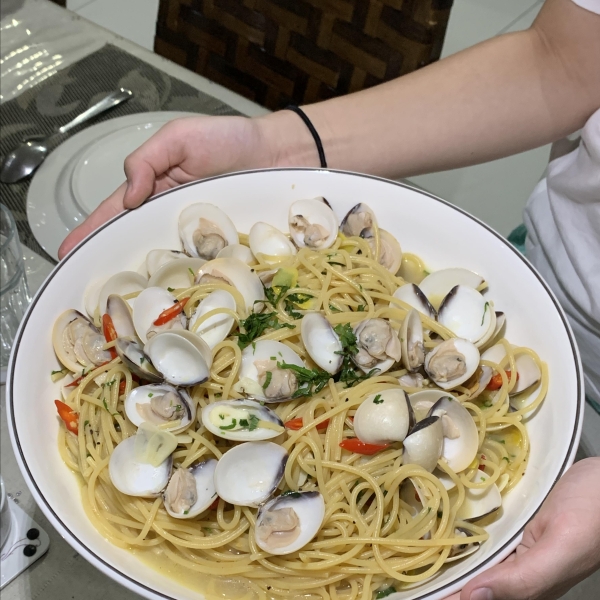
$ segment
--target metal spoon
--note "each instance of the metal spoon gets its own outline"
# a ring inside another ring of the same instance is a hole
[[[113,92],[60,128],[48,137],[33,136],[24,141],[4,158],[0,171],[0,181],[4,183],[15,183],[31,175],[39,166],[47,156],[52,141],[74,128],[101,114],[123,102],[129,100],[133,95],[131,91],[121,88],[120,90]]]

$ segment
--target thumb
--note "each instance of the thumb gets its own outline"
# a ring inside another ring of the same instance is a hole
[[[517,552],[507,560],[483,573],[468,583],[462,591],[460,598],[465,600],[552,600],[560,596],[559,590],[567,590],[569,577],[565,572],[564,547],[562,553],[560,540],[547,535],[543,537],[530,548],[521,545],[517,548]]]

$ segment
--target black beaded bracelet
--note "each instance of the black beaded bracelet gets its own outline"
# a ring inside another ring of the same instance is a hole
[[[314,126],[308,117],[301,108],[295,105],[288,105],[284,110],[290,110],[296,113],[300,117],[307,127],[312,135],[316,145],[320,161],[321,168],[327,168],[327,164],[323,147],[320,137]]]

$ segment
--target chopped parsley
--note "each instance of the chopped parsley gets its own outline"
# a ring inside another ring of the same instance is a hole
[[[89,425],[89,420],[85,420],[84,423],[84,428]]]
[[[489,302],[486,302],[484,306],[484,310],[482,318],[481,325],[483,325],[485,318],[486,313],[489,308],[490,307]]]
[[[193,270],[189,267],[188,266],[188,270],[193,277],[195,277],[195,274]]]
[[[142,365],[145,359],[145,357],[141,357],[140,360],[140,365]]]
[[[174,290],[174,288],[168,287],[167,286],[167,291],[169,292],[173,292]]]
[[[387,597],[394,593],[396,593],[396,591],[395,587],[391,586],[383,590],[381,590],[376,593],[375,600],[379,600]]]
[[[233,417],[231,424],[226,426],[219,426],[219,429],[224,430],[231,430],[235,428],[237,424],[237,420],[234,418]]]
[[[380,404],[384,402],[384,400],[381,396],[381,394],[377,394],[373,400],[373,403],[378,404]]]
[[[507,457],[503,457],[502,460],[506,460],[509,464],[510,463],[510,459]]]
[[[264,290],[267,302],[276,308],[280,301],[284,298],[284,303],[283,308],[286,313],[295,319],[299,319],[303,317],[302,313],[296,312],[298,307],[314,297],[312,295],[301,293],[294,293],[284,297],[291,288],[288,286],[278,286],[276,287],[264,287]]]
[[[340,339],[342,346],[342,351],[338,352],[343,358],[342,367],[338,379],[348,387],[351,387],[375,375],[380,369],[374,368],[366,374],[360,374],[355,370],[352,359],[358,352],[357,340],[350,324],[345,324],[337,324],[334,328]]]
[[[360,304],[357,308],[357,312],[364,312],[366,307],[365,306],[365,305]]]
[[[262,386],[263,389],[266,390],[270,384],[272,379],[272,371],[267,371],[265,375],[265,381]]]
[[[277,361],[277,367],[281,369],[288,369],[294,371],[298,385],[297,391],[292,395],[292,399],[314,395],[320,392],[325,386],[331,377],[329,373],[320,369],[310,369],[287,363]]]
[[[51,376],[61,373],[63,373],[63,371],[61,370],[52,370],[51,372]]]
[[[238,338],[238,345],[242,350],[252,343],[257,338],[261,336],[268,329],[295,328],[295,325],[280,322],[275,312],[258,314],[252,314],[245,319],[240,321],[241,329]]]
[[[186,515],[188,515],[189,514],[189,510],[185,510],[183,514]]]
[[[330,261],[328,261],[328,264],[331,265],[335,265],[345,267],[346,265],[345,263]]]
[[[246,426],[248,427],[249,431],[253,431],[258,428],[259,423],[260,419],[254,414],[250,414]],[[242,421],[240,421],[241,425]]]
[[[150,398],[153,397],[154,394],[152,393],[148,393],[148,397]]]
[[[343,312],[339,308],[331,304],[329,304],[329,309],[333,312]]]

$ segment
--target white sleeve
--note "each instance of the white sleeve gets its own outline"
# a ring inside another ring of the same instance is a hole
[[[575,3],[583,8],[595,13],[600,14],[600,0],[573,0]]]

